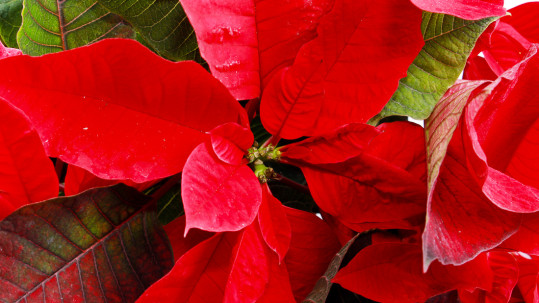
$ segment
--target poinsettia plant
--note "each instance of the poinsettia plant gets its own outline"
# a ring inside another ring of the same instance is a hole
[[[539,302],[539,160],[539,98],[537,94],[539,66],[539,3],[528,3],[507,11],[500,0],[451,1],[441,0],[175,0],[88,1],[0,0],[0,268],[0,302],[526,302]],[[425,121],[423,126],[409,122],[408,118]]]

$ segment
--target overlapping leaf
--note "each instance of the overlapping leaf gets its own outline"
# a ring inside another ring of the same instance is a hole
[[[23,5],[23,0],[0,0],[0,42],[3,42],[6,46],[11,47],[18,47],[17,43],[16,36],[22,22],[21,12]]]
[[[67,0],[63,1],[49,0],[23,0],[24,6],[22,13],[22,24],[17,36],[18,44],[25,54],[36,56],[71,49],[93,43],[101,39],[117,37],[122,38],[134,38],[134,30],[120,17],[111,13],[95,0]]]
[[[323,17],[317,30],[318,37],[305,45],[290,68],[281,69],[273,78],[264,93],[261,102],[261,118],[266,129],[274,135],[287,139],[324,134],[344,124],[355,122],[364,123],[381,110],[398,87],[398,81],[406,75],[406,71],[424,44],[420,30],[421,12],[409,2],[397,0],[368,1],[340,0],[335,3],[332,11]]]
[[[143,291],[167,272],[174,264],[166,236],[160,227],[154,210],[148,198],[129,188],[120,185],[115,187],[88,191],[80,196],[55,199],[21,208],[0,222],[0,289],[0,299],[5,302],[40,300],[79,302],[108,302],[113,301],[134,302]]]
[[[446,14],[455,16],[469,20],[476,20],[488,17],[505,15],[504,2],[503,0],[410,0],[416,5],[423,10],[430,12]]]
[[[333,281],[354,292],[376,301],[385,302],[423,302],[435,295],[454,289],[473,289],[477,287],[484,289],[490,289],[493,278],[485,256],[479,257],[473,261],[459,267],[451,266],[443,266],[438,263],[434,264],[426,273],[422,272],[421,265],[422,253],[419,245],[398,243],[378,243],[367,247],[359,252],[353,260],[345,267],[339,271]]]
[[[424,12],[421,26],[425,43],[422,50],[409,68],[406,77],[400,80],[399,87],[388,103],[380,113],[370,121],[374,123],[387,116],[396,115],[408,116],[421,120],[426,119],[431,113],[435,105],[445,92],[457,79],[464,68],[467,59],[480,35],[495,18],[487,18],[474,21],[469,21],[446,15]]]
[[[111,39],[71,51],[34,58],[22,56],[0,60],[0,95],[25,113],[36,127],[49,156],[56,157],[90,171],[102,179],[129,179],[140,182],[166,177],[181,171],[190,152],[209,135],[205,133],[223,123],[236,122],[246,126],[246,116],[244,111],[221,84],[201,67],[192,62],[173,63],[162,59],[134,41]]]
[[[18,208],[32,202],[37,202],[58,196],[59,186],[52,162],[46,155],[42,144],[37,133],[33,128],[22,112],[0,98],[0,144],[0,219],[2,219]]]
[[[128,1],[112,0],[97,0],[98,3],[106,8],[111,12],[118,15],[134,27],[147,43],[162,56],[174,60],[192,60],[199,59],[198,47],[194,32],[178,0],[161,0],[157,1],[143,0],[132,0]]]
[[[275,198],[271,193],[266,183],[262,187],[262,203],[259,210],[258,219],[259,224],[262,236],[269,247],[277,254],[279,263],[280,261],[281,263],[289,248],[291,239],[291,228],[285,210],[280,201]]]
[[[333,0],[294,1],[232,0],[220,1],[219,5],[215,5],[214,1],[206,0],[180,0],[195,30],[202,55],[209,64],[212,74],[228,87],[232,94],[239,100],[252,99],[260,96],[262,88],[266,86],[271,77],[279,67],[291,65],[299,49],[302,45],[316,36],[316,27],[320,18],[333,4]]]

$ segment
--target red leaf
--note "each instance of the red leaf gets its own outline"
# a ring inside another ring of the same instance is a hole
[[[172,63],[159,57],[135,41],[112,39],[69,51],[38,57],[18,56],[0,60],[0,96],[25,112],[36,128],[43,142],[48,155],[89,170],[100,178],[109,179],[131,180],[141,182],[165,177],[181,171],[190,152],[207,137],[206,132],[226,122],[236,122],[247,126],[246,114],[223,86],[202,68],[193,62]]]
[[[466,66],[463,73],[463,79],[470,80],[494,80],[498,77],[494,71],[493,71],[484,57],[475,56],[477,57],[470,57],[467,62]]]
[[[296,302],[293,295],[290,283],[290,280],[286,265],[284,263],[280,263],[277,255],[271,254],[266,255],[268,258],[270,273],[269,281],[266,287],[266,289],[262,297],[257,300],[257,303],[273,303],[275,302],[292,303]]]
[[[501,248],[510,250],[519,251],[532,255],[539,255],[539,246],[536,244],[539,243],[539,213],[534,213],[523,216],[522,222],[517,232],[501,244],[498,246]]]
[[[539,43],[539,31],[537,15],[539,12],[539,3],[535,2],[528,2],[520,5],[509,10],[510,14],[501,19],[513,27],[522,35],[531,42],[535,43]]]
[[[422,302],[435,295],[454,289],[473,289],[477,287],[489,289],[492,282],[492,274],[487,264],[485,256],[479,257],[475,260],[461,266],[443,266],[436,262],[426,273],[422,273],[422,254],[420,245],[395,243],[381,243],[369,246],[359,252],[349,264],[338,272],[333,282],[338,283],[345,288],[373,300],[384,302]]]
[[[58,180],[52,162],[46,155],[42,144],[37,133],[22,112],[0,98],[0,144],[0,188],[0,220],[18,208],[29,203],[41,201],[58,196],[59,188]]]
[[[246,153],[247,149],[251,147],[254,141],[254,137],[249,128],[241,126],[235,123],[227,123],[217,127],[209,132],[213,149],[220,160],[229,164],[240,164],[243,157]]]
[[[261,105],[261,116],[264,127],[273,135],[288,139],[327,133],[342,125],[355,122],[364,123],[380,111],[397,88],[399,80],[405,76],[408,68],[421,49],[424,43],[420,28],[421,12],[407,1],[395,0],[373,1],[337,0],[331,12],[322,18],[318,30],[318,37],[304,46],[300,51],[292,67],[282,70],[274,76],[263,95]]]
[[[259,97],[261,91],[278,68],[291,65],[299,49],[302,45],[316,36],[316,28],[319,18],[330,9],[334,0],[316,0],[312,1],[288,0],[267,1],[257,0],[231,0],[221,1],[217,4],[209,0],[180,0],[181,3],[195,30],[201,53],[209,65],[212,72],[232,93],[239,100],[253,99]]]
[[[253,224],[247,227],[241,232],[217,234],[196,246],[183,255],[169,273],[159,281],[152,285],[141,297],[137,302],[254,302],[262,296],[269,279],[269,271],[264,244],[257,229],[257,225]]]
[[[262,186],[262,204],[261,204],[258,216],[258,220],[263,238],[267,244],[278,256],[279,264],[283,260],[289,248],[291,239],[291,228],[285,210],[280,201],[275,198],[271,193],[267,184]]]
[[[103,302],[107,301],[124,302],[134,302],[145,289],[156,281],[172,268],[173,260],[168,241],[158,221],[149,198],[126,186],[119,185],[114,187],[87,191],[79,196],[58,198],[26,206],[17,210],[0,222],[0,290],[0,301],[7,302],[31,301],[35,300],[57,302]]]
[[[470,20],[475,20],[493,16],[503,16],[507,13],[503,7],[505,1],[501,0],[411,0],[416,6],[423,10],[431,12],[447,14]]]
[[[281,148],[282,156],[291,160],[300,160],[311,164],[330,163],[337,163],[342,162],[356,156],[361,153],[366,146],[370,143],[373,138],[380,134],[380,131],[374,127],[364,124],[348,124],[324,135],[316,137],[312,137],[294,144],[286,145]]]
[[[170,241],[172,248],[174,256],[174,260],[176,261],[180,258],[187,252],[194,247],[200,243],[214,235],[208,232],[196,229],[193,230],[184,237],[185,229],[185,216],[180,216],[163,227]]]
[[[521,293],[524,298],[526,303],[535,303],[539,301],[539,259],[536,257],[529,257],[527,258],[519,257],[518,260],[519,270],[518,287]]]
[[[257,215],[262,199],[262,193],[259,181],[252,170],[246,165],[233,165],[223,162],[210,150],[206,144],[202,143],[190,155],[185,166],[182,179],[182,195],[186,217],[186,227],[185,234],[192,228],[199,228],[204,230],[217,232],[226,231],[237,231],[251,224]]]
[[[516,285],[519,278],[519,267],[517,261],[514,256],[506,252],[498,252],[494,251],[487,254],[487,258],[488,264],[492,270],[494,277],[492,284],[491,290],[487,291],[482,289],[477,289],[472,292],[464,290],[459,293],[460,300],[462,303],[499,302],[509,302],[513,290]]]
[[[159,179],[142,183],[136,183],[129,180],[108,180],[102,179],[89,172],[86,170],[71,164],[68,167],[64,183],[65,183],[64,192],[66,196],[75,195],[92,188],[111,186],[119,183],[123,183],[140,191],[142,191],[150,187],[160,181]]]
[[[313,214],[290,208],[286,208],[288,217],[292,230],[292,234],[290,246],[288,253],[285,258],[285,263],[288,269],[291,284],[294,295],[297,301],[303,300],[312,290],[317,280],[323,275],[332,259],[339,250],[341,246],[336,237],[327,225]]]
[[[286,158],[284,153],[283,158],[301,167],[314,199],[321,209],[335,217],[348,227],[359,232],[376,227],[381,228],[406,228],[409,224],[400,223],[396,227],[395,222],[424,212],[426,199],[424,137],[422,127],[409,123],[392,123],[383,125],[378,129],[379,135],[374,138],[369,133],[370,144],[357,149],[358,156],[339,163],[333,163],[332,159],[324,157],[322,152],[327,148],[324,144],[318,152],[316,145],[311,146],[314,155],[319,155],[316,165]],[[307,155],[306,160],[312,161]],[[324,164],[324,159],[330,164]]]

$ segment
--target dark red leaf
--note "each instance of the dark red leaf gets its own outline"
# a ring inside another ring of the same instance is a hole
[[[453,289],[473,289],[478,287],[490,289],[492,281],[492,274],[484,255],[464,265],[456,267],[451,265],[445,266],[435,262],[426,273],[422,273],[422,256],[421,247],[416,244],[388,243],[372,244],[360,251],[348,265],[339,271],[333,281],[354,292],[373,300],[384,302],[423,302],[432,296],[446,292]]]
[[[0,300],[7,302],[14,302],[21,299],[30,301],[45,296],[52,301],[81,302],[107,302],[114,301],[133,302],[152,284],[167,272],[173,265],[172,255],[164,232],[160,226],[152,203],[147,203],[149,199],[122,184],[114,187],[90,190],[78,196],[54,199],[21,208],[0,222],[0,290]]]
[[[266,289],[262,297],[256,301],[259,303],[273,303],[275,302],[292,303],[296,302],[293,295],[290,283],[290,280],[286,265],[285,263],[280,263],[277,255],[269,253],[271,254],[267,254],[269,264],[270,274],[269,281],[266,287]]]
[[[398,87],[398,80],[406,76],[406,71],[421,49],[424,43],[420,28],[422,12],[407,1],[397,0],[370,1],[337,0],[332,11],[323,17],[317,30],[319,36],[302,47],[293,65],[289,68],[283,69],[273,77],[263,95],[261,103],[261,117],[265,128],[273,135],[288,139],[327,133],[342,125],[355,122],[364,123],[375,115],[381,110]]]
[[[89,170],[100,178],[126,180],[141,182],[166,177],[181,171],[190,152],[207,137],[206,132],[223,123],[234,122],[247,125],[246,114],[224,87],[201,67],[193,62],[169,62],[159,57],[135,41],[112,39],[64,52],[38,57],[17,56],[0,60],[0,95],[20,109],[30,118],[42,140],[48,155]]]
[[[43,146],[36,131],[21,111],[0,98],[0,213],[0,219],[2,219],[18,208],[29,203],[41,201],[58,196],[59,188],[58,180],[52,163],[45,153]]]
[[[290,282],[296,301],[301,301],[311,292],[317,281],[327,269],[330,262],[341,247],[336,237],[327,225],[313,214],[290,208],[286,208],[287,214],[292,230],[292,234],[290,246],[288,253],[285,258],[285,262],[290,278]]]
[[[517,232],[502,243],[499,247],[505,249],[524,252],[524,253],[534,255],[539,255],[539,246],[536,244],[539,243],[539,213],[534,213],[523,216],[522,222]]]
[[[267,244],[278,256],[278,261],[281,263],[289,248],[291,236],[291,228],[284,208],[280,201],[275,198],[271,193],[267,184],[262,186],[262,203],[259,210],[258,216],[258,220],[263,238]]]
[[[526,303],[535,303],[539,301],[539,259],[535,256],[531,257],[529,256],[524,257],[518,257],[519,274],[518,283],[518,287]]]
[[[186,218],[186,235],[190,228],[199,228],[203,230],[216,232],[229,231],[237,231],[251,224],[256,217],[262,200],[262,193],[259,181],[252,170],[245,164],[234,165],[223,162],[209,149],[207,144],[201,143],[190,155],[185,166],[182,179],[182,195]]]
[[[261,92],[276,71],[281,67],[291,65],[298,51],[303,44],[313,39],[316,35],[316,29],[319,18],[329,10],[333,4],[334,0],[315,0],[311,1],[289,0],[264,1],[260,0],[232,0],[220,1],[218,5],[214,1],[206,0],[180,0],[181,3],[195,30],[201,53],[209,65],[212,72],[232,93],[239,100],[245,100],[260,97]]]
[[[424,136],[422,128],[411,123],[395,123],[381,125],[377,131],[379,135],[375,137],[370,133],[366,133],[368,140],[364,140],[368,145],[355,148],[357,156],[340,163],[333,163],[333,153],[324,153],[326,145],[323,141],[320,150],[313,143],[310,147],[313,155],[317,155],[318,159],[313,159],[309,156],[305,156],[305,162],[298,159],[289,159],[283,152],[283,159],[300,166],[304,174],[314,199],[323,211],[333,216],[350,228],[359,232],[373,228],[406,228],[411,224],[400,221],[415,215],[422,214],[425,210],[426,197]],[[310,161],[317,164],[306,163]]]
[[[503,7],[505,1],[501,0],[410,0],[418,7],[423,10],[431,12],[447,14],[470,20],[475,20],[493,16],[503,16],[507,13]]]

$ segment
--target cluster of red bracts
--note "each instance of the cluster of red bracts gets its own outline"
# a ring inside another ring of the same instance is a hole
[[[368,299],[383,302],[419,302],[455,290],[461,302],[539,302],[539,175],[539,110],[538,83],[539,63],[537,27],[527,26],[539,6],[531,3],[511,11],[512,15],[501,18],[483,35],[467,65],[464,78],[449,89],[423,127],[407,122],[384,123],[376,127],[364,124],[384,107],[424,43],[421,33],[421,9],[472,19],[504,15],[503,1],[480,1],[472,6],[465,1],[343,0],[284,1],[280,7],[261,1],[225,1],[217,8],[213,1],[181,0],[197,35],[202,54],[208,62],[214,77],[193,62],[172,63],[161,59],[134,41],[108,40],[67,52],[32,59],[7,48],[0,51],[0,105],[2,145],[2,182],[11,182],[0,190],[1,218],[23,205],[58,196],[58,180],[48,157],[57,157],[69,164],[64,189],[68,196],[89,188],[123,182],[142,189],[162,178],[182,172],[182,193],[185,215],[165,226],[177,260],[174,268],[140,297],[139,302],[301,302],[311,291],[339,250],[357,234],[369,235],[371,244],[362,249],[331,280]],[[300,167],[322,216],[283,206],[253,171],[248,154],[255,140],[248,126],[251,118],[236,100],[261,98],[260,118],[274,140],[307,138],[278,148],[278,156],[271,160]],[[358,30],[358,12],[373,23]],[[290,23],[290,31],[274,32],[277,23]],[[361,47],[363,41],[375,41],[369,48]],[[252,24],[255,6],[258,24]],[[376,41],[385,41],[376,49]]]

